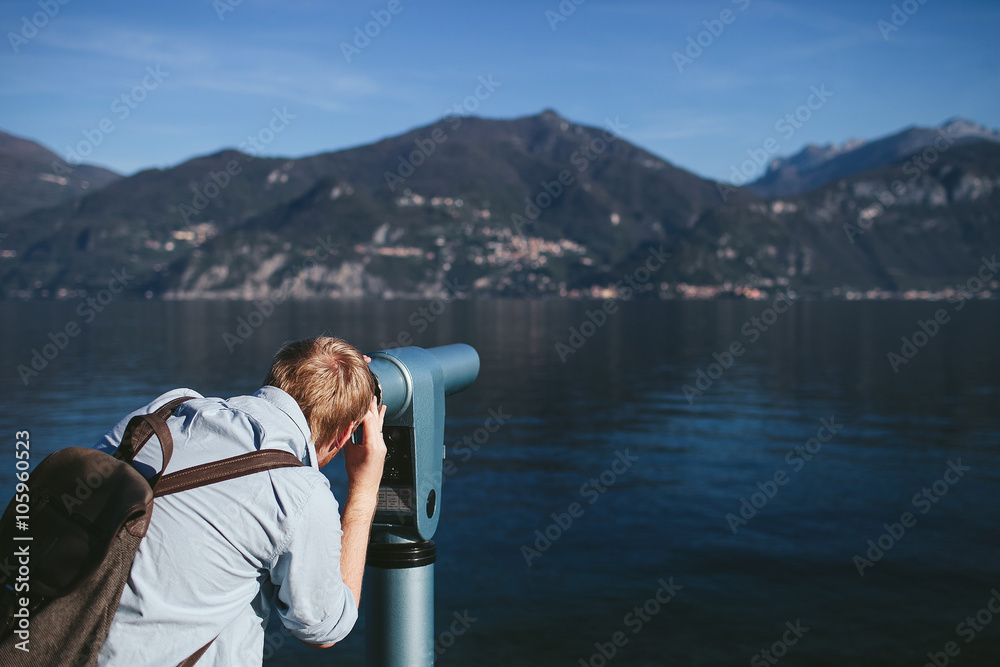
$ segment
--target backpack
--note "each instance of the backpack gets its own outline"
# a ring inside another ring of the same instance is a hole
[[[260,450],[164,475],[174,447],[166,420],[180,404],[192,398],[183,396],[148,414],[134,416],[127,424],[120,446],[113,455],[92,448],[70,447],[46,456],[31,473],[26,485],[19,484],[0,521],[0,667],[66,665],[94,667],[122,595],[136,551],[149,526],[155,498],[270,469],[303,465],[292,453],[274,450]],[[147,480],[130,463],[154,433],[162,450],[161,471]],[[194,665],[215,639],[181,663],[179,667]]]

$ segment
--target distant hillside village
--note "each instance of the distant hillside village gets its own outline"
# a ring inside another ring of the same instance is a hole
[[[762,178],[742,186],[705,180],[625,141],[612,118],[602,127],[584,126],[547,111],[511,121],[456,116],[368,146],[296,159],[265,158],[233,150],[196,158],[166,170],[147,170],[127,178],[88,164],[70,164],[37,143],[0,133],[0,222],[0,294],[7,299],[79,299],[106,289],[114,270],[133,277],[120,289],[131,297],[174,299],[516,297],[590,299],[767,299],[781,293],[795,298],[870,299],[943,299],[994,298],[1000,291],[994,259],[1000,242],[1000,135],[966,120],[953,120],[937,128],[910,128],[886,138],[804,149],[794,156],[771,159]]]

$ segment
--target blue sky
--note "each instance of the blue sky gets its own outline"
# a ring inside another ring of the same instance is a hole
[[[730,181],[731,168],[773,138],[784,156],[806,144],[883,136],[909,125],[937,125],[953,115],[1000,127],[1000,3],[934,0],[898,2],[897,27],[884,38],[879,21],[892,26],[893,2],[790,2],[743,0],[660,2],[593,0],[555,0],[488,2],[473,0],[400,0],[389,14],[390,1],[250,0],[174,0],[170,2],[35,1],[0,2],[0,130],[37,140],[64,156],[82,141],[91,145],[86,160],[128,174],[147,167],[166,167],[237,144],[268,125],[276,109],[295,115],[262,153],[295,157],[364,144],[433,122],[476,91],[480,76],[500,84],[489,94],[481,87],[476,115],[508,119],[552,108],[573,121],[600,126],[606,118],[621,118],[627,139],[698,175]],[[774,124],[806,102],[813,86],[832,92],[790,136]],[[348,61],[341,49],[373,20],[372,12],[390,21]],[[674,58],[702,34],[702,50],[679,68]]]

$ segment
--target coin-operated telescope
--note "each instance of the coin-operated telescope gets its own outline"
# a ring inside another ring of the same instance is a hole
[[[433,591],[433,565],[436,559],[436,546],[431,539],[437,527],[441,511],[444,447],[445,397],[467,388],[477,377],[480,364],[476,349],[462,343],[432,348],[406,347],[372,353],[369,367],[376,378],[381,401],[387,408],[382,430],[387,451],[366,563],[367,664],[372,667],[411,667],[434,664]]]

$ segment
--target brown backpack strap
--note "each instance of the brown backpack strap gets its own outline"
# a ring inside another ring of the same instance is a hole
[[[191,667],[197,663],[198,661],[204,654],[218,637],[215,637],[200,649],[179,664],[178,667]]]
[[[137,415],[131,419],[126,427],[120,446],[114,454],[115,457],[126,462],[131,462],[155,432],[151,422],[144,418],[150,415]],[[164,421],[169,417],[178,406],[194,397],[187,396],[173,399],[150,414],[155,416]],[[164,455],[161,471],[165,470],[169,455]],[[157,432],[157,436],[163,449],[163,440]]]
[[[172,457],[173,447],[172,436],[164,419],[155,414],[143,414],[132,418],[126,428],[122,441],[131,443],[133,435],[139,429],[140,425],[148,429],[156,435],[161,448],[162,460],[160,472],[155,474],[149,481],[151,486],[155,485],[164,472]],[[122,460],[131,463],[135,451],[125,453],[130,457]],[[148,441],[149,436],[144,439]]]
[[[159,408],[154,412],[160,416],[160,417],[165,419],[173,413],[175,409],[188,400],[192,400],[196,397],[190,396],[184,396],[173,399]]]
[[[163,476],[154,485],[154,497],[158,497],[276,468],[301,466],[304,464],[291,452],[270,449],[257,451],[189,468]]]

